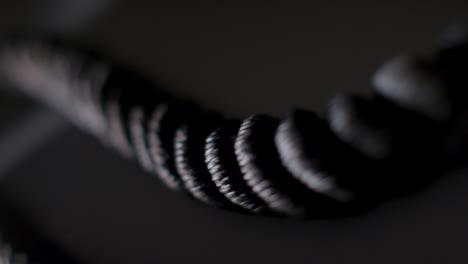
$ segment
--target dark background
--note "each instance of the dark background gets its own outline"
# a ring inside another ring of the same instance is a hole
[[[0,96],[0,144],[5,134],[0,152],[3,163],[14,164],[1,172],[0,191],[16,204],[34,225],[52,240],[62,245],[70,254],[87,263],[468,263],[468,221],[468,185],[467,170],[462,169],[452,172],[429,188],[412,196],[386,203],[368,214],[330,221],[305,221],[245,216],[206,207],[168,190],[153,176],[143,173],[134,161],[127,161],[100,145],[98,141],[65,123],[53,114],[41,112],[35,105],[20,97],[2,92]],[[402,53],[419,51],[426,52],[434,48],[439,34],[451,23],[464,20],[467,16],[468,2],[460,1],[179,1],[110,0],[64,1],[2,0],[0,4],[0,34],[24,29],[49,31],[105,51],[114,58],[128,63],[160,83],[166,89],[177,95],[195,99],[207,107],[222,111],[230,116],[243,117],[260,111],[282,117],[294,106],[323,112],[329,99],[336,93],[352,91],[367,95],[371,90],[370,79],[376,68],[387,59]],[[42,134],[50,135],[32,151],[13,155],[26,139]],[[13,129],[20,127],[25,115],[41,115],[45,121],[28,126],[27,133],[20,133]],[[13,156],[23,157],[18,163],[10,161]]]

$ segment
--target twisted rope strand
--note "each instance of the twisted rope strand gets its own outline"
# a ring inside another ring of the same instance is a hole
[[[468,144],[467,128],[468,112],[467,100],[468,38],[464,35],[444,40],[445,42],[432,58],[413,56],[399,57],[383,65],[375,74],[373,80],[375,95],[369,99],[341,94],[332,100],[326,120],[304,110],[295,110],[283,121],[264,115],[254,115],[242,121],[232,121],[186,105],[159,91],[149,82],[135,74],[113,66],[104,61],[51,42],[34,40],[24,40],[7,43],[1,53],[0,64],[2,72],[10,81],[27,94],[44,102],[61,112],[75,124],[91,133],[127,157],[135,156],[145,170],[155,174],[173,190],[185,190],[194,198],[211,205],[257,214],[319,217],[325,214],[335,215],[396,195],[402,189],[421,186],[444,165],[447,158],[459,154]]]

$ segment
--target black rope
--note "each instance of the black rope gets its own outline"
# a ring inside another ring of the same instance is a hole
[[[468,147],[468,71],[468,37],[464,34],[445,38],[440,49],[430,56],[402,56],[385,63],[373,77],[374,94],[370,99],[351,95],[339,95],[331,101],[326,120],[306,110],[295,110],[283,120],[264,115],[254,115],[244,120],[230,120],[198,108],[190,103],[179,101],[159,90],[150,82],[131,72],[111,65],[104,60],[52,41],[23,39],[7,42],[2,51],[0,63],[5,76],[24,92],[43,101],[64,114],[73,122],[127,157],[135,156],[145,170],[155,174],[171,189],[184,191],[194,198],[211,205],[253,214],[317,217],[335,216],[354,212],[371,207],[383,200],[412,192],[436,179]]]

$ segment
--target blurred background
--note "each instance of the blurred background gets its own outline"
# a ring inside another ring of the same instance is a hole
[[[468,202],[466,169],[457,169],[429,188],[410,197],[389,202],[364,215],[329,221],[305,221],[251,217],[205,207],[165,188],[154,176],[143,173],[134,161],[127,161],[100,145],[97,140],[77,130],[59,116],[12,91],[0,79],[0,111],[0,192],[47,238],[63,247],[65,251],[83,263],[405,263],[466,263],[468,259],[468,212],[465,207]],[[128,64],[161,84],[163,88],[178,96],[194,99],[206,107],[221,111],[232,117],[245,117],[253,113],[262,112],[282,117],[294,106],[324,112],[329,99],[336,93],[344,92],[371,93],[370,78],[376,68],[387,59],[402,53],[430,51],[434,48],[439,34],[449,25],[467,19],[468,1],[374,1],[366,0],[344,1],[192,1],[186,0],[164,1],[126,0],[0,0],[0,38],[12,33],[29,32],[42,32],[55,35],[103,51],[111,57]]]

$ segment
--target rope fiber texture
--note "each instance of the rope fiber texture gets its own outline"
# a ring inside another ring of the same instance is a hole
[[[401,56],[391,60],[378,69],[372,80],[374,94],[368,98],[352,95],[338,95],[330,101],[327,117],[323,118],[306,110],[296,109],[282,120],[259,113],[242,120],[229,120],[218,114],[206,111],[189,102],[180,101],[161,91],[153,83],[130,71],[110,64],[106,60],[55,41],[30,38],[18,38],[6,42],[0,54],[0,72],[19,89],[62,113],[77,126],[99,138],[102,142],[128,158],[135,157],[146,171],[152,173],[173,190],[186,192],[189,196],[206,204],[251,214],[321,218],[345,215],[373,207],[383,200],[413,192],[431,182],[463,155],[468,145],[468,44],[466,30],[459,34],[445,37],[435,52],[428,56]]]

